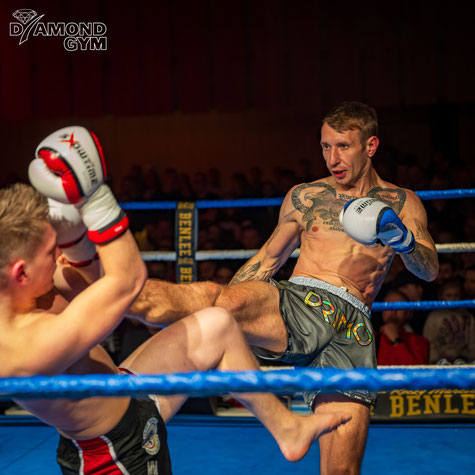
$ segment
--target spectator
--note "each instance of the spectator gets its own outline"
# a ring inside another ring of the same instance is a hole
[[[423,335],[430,340],[430,355],[429,359],[430,363],[435,363],[443,359],[453,362],[457,360],[464,362],[470,362],[475,360],[475,322],[473,314],[467,309],[460,308],[458,309],[438,309],[429,313],[423,331]],[[441,284],[439,292],[439,299],[447,301],[461,299],[463,290],[463,285],[461,280],[457,278],[451,278]]]
[[[133,164],[130,168],[127,174],[124,178],[121,184],[121,188],[119,192],[119,197],[118,197],[120,201],[140,201],[143,199],[144,181],[143,172],[141,166],[137,164]]]
[[[163,261],[147,261],[146,263],[148,275],[149,278],[154,278],[162,280],[167,280],[168,274],[167,267],[167,263]]]
[[[394,281],[394,286],[405,295],[408,301],[423,301],[424,287],[422,282],[423,281],[407,270],[402,270],[396,277]],[[427,311],[418,310],[413,313],[410,327],[412,330],[420,335],[422,331],[427,315]],[[409,330],[408,326],[405,330]]]
[[[262,196],[262,169],[259,167],[252,167],[247,174],[247,178],[249,185],[249,193],[251,197],[257,198]]]
[[[475,235],[475,212],[470,209],[472,208],[468,207],[468,211],[466,215],[465,216],[463,224],[463,239],[467,241],[471,241]]]
[[[210,192],[208,184],[208,179],[206,174],[202,172],[195,172],[192,177],[191,184],[192,196],[194,200],[200,200],[217,199],[218,195]]]
[[[208,261],[200,261],[198,264],[198,280],[203,281],[213,281],[214,279],[215,274],[217,266],[216,261],[212,260]]]
[[[178,174],[178,184],[179,196],[179,200],[190,201],[195,199],[193,192],[191,181],[189,175],[183,172]]]
[[[253,198],[250,188],[250,186],[244,173],[234,173],[231,178],[231,198],[235,199],[246,198]]]
[[[383,310],[382,317],[383,324],[380,329],[377,359],[378,365],[408,365],[427,364],[429,360],[429,341],[424,337],[408,331],[404,329],[405,324],[410,320],[412,311],[408,310]],[[384,300],[386,302],[406,302],[410,300],[400,290],[392,289],[387,294]]]
[[[234,273],[233,269],[231,267],[224,265],[219,266],[216,271],[214,280],[219,284],[225,285],[229,283],[233,277]]]
[[[467,268],[466,268],[464,272],[464,282],[463,287],[464,285],[465,298],[471,299],[475,299],[475,266],[471,266]]]
[[[456,263],[454,259],[450,256],[446,256],[442,255],[444,256],[439,257],[439,271],[435,283],[438,285],[440,285],[445,281],[452,278],[456,275]]]
[[[252,250],[253,249],[259,249],[262,244],[262,237],[256,229],[250,226],[243,226],[241,230],[240,242],[242,249]]]
[[[443,231],[450,230],[454,236],[461,236],[463,232],[463,222],[459,216],[459,205],[458,200],[442,199],[432,199],[425,205],[427,212],[429,222],[435,221],[440,229],[441,233]],[[447,175],[437,172],[432,178],[429,185],[431,190],[446,190],[452,187]],[[437,241],[437,236],[433,238]]]
[[[222,197],[223,193],[221,179],[221,171],[214,167],[209,169],[208,168],[207,176],[209,191],[216,196]]]
[[[439,271],[436,280],[433,282],[437,285],[433,286],[430,286],[429,291],[424,293],[425,299],[431,300],[435,300],[439,299],[440,286],[447,280],[454,278],[457,274],[457,270],[458,266],[457,262],[456,257],[452,255],[442,254],[439,258]]]
[[[277,184],[281,196],[285,196],[288,190],[299,182],[295,172],[293,169],[282,169]]]
[[[161,200],[180,200],[180,195],[179,176],[177,170],[173,168],[167,168],[162,174],[162,183]]]
[[[310,160],[307,158],[302,158],[297,161],[297,163],[295,168],[296,172],[296,179],[298,183],[307,183],[315,181],[315,175],[316,174],[312,173]]]
[[[143,199],[146,201],[155,201],[160,199],[160,182],[157,171],[152,167],[150,166],[145,169],[143,177],[144,181]]]

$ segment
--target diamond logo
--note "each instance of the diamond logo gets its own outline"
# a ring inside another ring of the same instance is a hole
[[[37,12],[31,9],[18,9],[11,15],[25,25],[32,19],[36,16],[37,16]]]

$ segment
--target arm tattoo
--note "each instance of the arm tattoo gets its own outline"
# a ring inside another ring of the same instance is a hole
[[[417,242],[413,252],[405,255],[403,253],[401,256],[408,269],[420,278],[427,280],[433,274],[434,270],[438,268],[438,263],[437,254],[423,245]]]
[[[261,261],[253,264],[245,264],[239,269],[231,280],[230,284],[234,284],[243,281],[254,280],[267,281],[272,275],[272,271],[263,271],[259,272],[261,265]]]
[[[421,224],[417,224],[416,228],[417,229],[413,230],[414,236],[416,240],[421,240],[432,241],[432,238],[426,227]]]

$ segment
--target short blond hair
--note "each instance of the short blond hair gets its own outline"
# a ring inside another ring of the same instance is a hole
[[[369,105],[359,102],[353,101],[351,102],[343,102],[332,109],[323,119],[322,124],[326,123],[331,127],[340,133],[349,130],[360,130],[361,145],[365,148],[367,139],[378,134],[378,122],[376,110]]]
[[[44,239],[44,232],[49,221],[49,210],[47,198],[30,186],[22,183],[18,183],[7,188],[0,190],[0,285],[4,286],[6,267],[12,260],[20,258],[31,259]]]

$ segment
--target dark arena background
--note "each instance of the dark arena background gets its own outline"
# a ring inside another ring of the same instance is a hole
[[[376,302],[382,302],[389,287],[413,285],[421,289],[414,301],[443,301],[444,281],[459,282],[458,306],[449,307],[468,324],[465,353],[442,358],[432,351],[426,365],[441,371],[473,368],[475,361],[475,209],[472,203],[475,185],[475,2],[419,1],[228,0],[84,1],[1,1],[0,6],[0,95],[1,187],[28,181],[27,170],[38,143],[55,129],[79,124],[93,131],[101,141],[108,164],[111,188],[130,216],[131,227],[152,277],[173,281],[213,280],[226,285],[240,266],[266,241],[277,222],[279,201],[292,186],[328,176],[319,141],[322,116],[341,101],[360,101],[372,105],[378,113],[380,145],[373,162],[381,178],[417,192],[459,190],[458,196],[428,195],[424,200],[430,232],[438,246],[441,273],[434,283],[408,280],[400,258],[395,259]],[[372,418],[362,474],[472,473],[475,460],[475,388],[473,374],[466,386],[381,390]],[[313,474],[318,472],[318,446],[296,465],[286,462],[265,429],[230,397],[192,397],[169,426],[170,450],[175,474]],[[55,459],[57,432],[16,406],[0,392],[0,474],[60,474]],[[150,329],[126,319],[103,344],[117,364],[152,334]],[[413,331],[430,339],[425,323],[435,307],[411,306]],[[270,199],[263,205],[218,206],[216,200]],[[306,412],[300,392],[284,396],[285,402],[295,411]],[[275,277],[287,279],[296,260],[290,259]],[[376,306],[372,317],[376,332],[382,324],[381,309]],[[180,244],[187,240],[191,254],[180,260]]]

